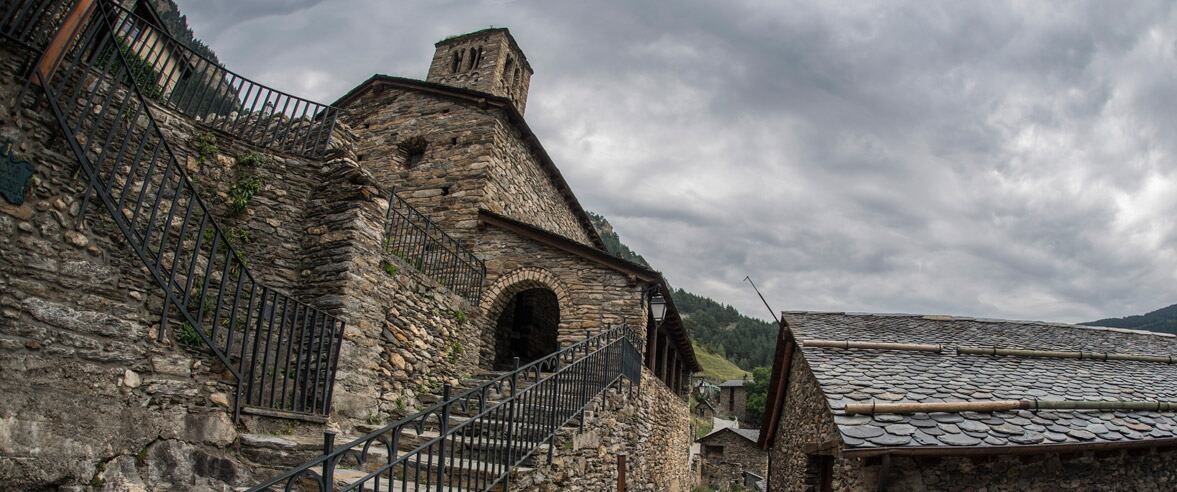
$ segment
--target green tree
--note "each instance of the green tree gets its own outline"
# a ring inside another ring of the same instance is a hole
[[[771,374],[771,369],[767,367],[758,367],[752,370],[753,382],[747,386],[746,412],[748,417],[753,424],[760,422],[764,413],[766,404],[769,381]]]

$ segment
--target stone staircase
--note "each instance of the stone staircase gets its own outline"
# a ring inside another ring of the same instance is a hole
[[[554,418],[559,408],[536,405],[528,415],[514,421],[478,417],[478,408],[474,406],[463,408],[457,404],[448,419],[450,429],[465,425],[466,432],[449,434],[445,439],[440,439],[440,426],[435,422],[418,429],[415,425],[400,429],[395,448],[399,456],[424,449],[431,450],[413,459],[409,467],[395,467],[391,488],[386,476],[377,488],[374,483],[363,484],[362,490],[437,490],[438,461],[435,446],[440,440],[446,443],[447,463],[445,467],[446,485],[440,490],[506,490],[501,482],[486,489],[482,486],[496,480],[501,471],[510,467],[510,481],[515,482],[546,462],[550,445],[545,439],[551,434],[541,426],[530,422]],[[299,465],[324,453],[324,436],[305,433],[296,434],[250,433],[240,435],[240,454],[263,469],[270,469],[276,473]],[[360,481],[389,461],[387,448],[381,443],[373,443],[362,461],[356,453],[341,460],[334,471],[335,487],[342,488]],[[508,374],[504,371],[483,373],[462,381],[451,393],[456,395]],[[335,437],[335,442],[350,442],[381,429],[381,425],[359,424],[352,431]],[[528,448],[531,452],[519,465],[512,468],[505,462],[506,450]],[[483,408],[509,404],[509,394],[490,391]],[[533,378],[519,380],[519,393],[537,384]],[[560,427],[564,432],[576,432],[578,421],[574,419]],[[421,402],[428,404],[438,403],[443,399],[436,395],[426,395]],[[512,425],[516,426],[510,438],[517,440],[511,444],[507,434]],[[314,485],[308,482],[303,487],[314,490]],[[522,444],[518,439],[530,439]]]

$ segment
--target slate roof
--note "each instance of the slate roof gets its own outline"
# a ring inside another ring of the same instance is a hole
[[[729,431],[749,440],[753,443],[755,443],[759,440],[760,431],[756,429],[743,429],[731,427],[725,427],[714,430],[701,438],[697,440],[701,442],[713,436],[725,431]]]
[[[725,381],[718,386],[722,388],[725,387],[742,387],[747,384],[747,380],[741,379],[734,379]]]
[[[1177,365],[1148,362],[966,355],[956,353],[957,345],[1164,355],[1177,354],[1177,337],[1149,332],[1024,321],[1007,321],[935,316],[785,312],[785,319],[797,340],[816,339],[931,344],[944,344],[943,353],[891,350],[800,347],[824,393],[847,450],[878,448],[1041,446],[1045,445],[1143,441],[1177,437],[1177,412],[1133,411],[1029,411],[845,415],[846,403],[1002,400],[1090,400],[1177,401]]]

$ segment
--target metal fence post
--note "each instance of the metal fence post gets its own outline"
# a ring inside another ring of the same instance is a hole
[[[334,447],[334,440],[336,435],[335,431],[329,429],[324,431],[323,440],[323,454],[326,459],[323,461],[322,470],[323,490],[332,490],[334,487],[334,480],[333,476],[334,466],[333,460],[329,457]]]
[[[443,404],[441,409],[438,448],[438,466],[436,490],[439,492],[444,492],[444,483],[446,475],[445,469],[446,463],[446,439],[449,431],[450,401],[452,387],[448,384],[443,385]]]
[[[506,475],[504,479],[504,486],[505,490],[510,490],[511,469],[513,466],[513,458],[515,417],[515,411],[518,394],[518,372],[520,365],[520,361],[519,357],[513,357],[513,369],[510,377],[512,394],[509,400],[508,407],[507,431],[506,436]]]

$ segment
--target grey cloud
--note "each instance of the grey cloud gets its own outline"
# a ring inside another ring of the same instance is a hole
[[[308,97],[331,101],[375,72],[423,78],[437,39],[493,25],[510,27],[535,68],[527,117],[585,206],[608,216],[622,236],[677,285],[768,318],[742,279],[752,273],[777,309],[928,312],[998,317],[1075,321],[1142,312],[1177,301],[1177,225],[1177,110],[1177,15],[1167,2],[1034,2],[1014,5],[996,2],[675,2],[511,2],[341,1],[241,2],[180,0],[195,29],[230,67]]]

